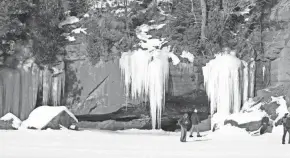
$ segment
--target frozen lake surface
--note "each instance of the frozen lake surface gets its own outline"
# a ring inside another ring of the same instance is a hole
[[[179,132],[173,132],[137,130],[115,131],[117,132],[91,130],[77,131],[61,130],[57,131],[51,130],[42,131],[32,130],[4,131],[0,131],[0,158],[79,158],[83,157],[108,158],[175,158],[179,157],[186,158],[220,158],[234,158],[266,157],[273,158],[290,157],[290,145],[281,145],[282,126],[274,129],[273,133],[260,136],[251,136],[243,130],[236,128],[227,126],[213,133],[202,133],[203,138],[188,138],[188,142],[182,144],[179,140]]]

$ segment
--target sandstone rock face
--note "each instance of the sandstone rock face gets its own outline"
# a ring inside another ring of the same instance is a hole
[[[269,101],[271,98],[271,96],[275,96],[276,97],[281,96],[285,96],[286,104],[287,102],[287,107],[290,107],[290,83],[283,83],[285,84],[276,85],[265,88],[267,89],[258,90],[257,93],[257,97],[263,97],[262,101]]]
[[[263,39],[264,45],[265,55],[268,59],[273,60],[279,57],[279,54],[281,50],[285,47],[285,41],[284,36],[288,34],[288,31],[286,30],[279,30],[277,31],[264,31],[263,34]]]
[[[290,77],[288,68],[290,65],[290,59],[289,55],[290,51],[289,43],[290,35],[290,11],[289,7],[290,5],[290,1],[286,0],[281,0],[273,7],[271,11],[270,20],[279,23],[284,23],[280,27],[276,27],[276,29],[265,30],[263,33],[263,38],[265,54],[265,57],[271,60],[272,60],[270,68],[271,72],[271,86],[273,86],[283,84],[288,84],[290,81]]]
[[[289,83],[290,81],[290,72],[289,68],[290,64],[290,47],[284,47],[280,53],[279,58],[278,58],[271,63],[271,80],[273,85],[278,84]]]
[[[112,61],[102,64],[93,66],[87,61],[79,61],[69,65],[69,69],[68,73],[73,73],[67,75],[67,87],[71,88],[68,95],[68,99],[73,105],[71,108],[74,114],[78,115],[97,114],[104,114],[111,113],[116,111],[125,105],[125,101],[123,83],[121,79],[121,72],[118,66],[118,61]],[[89,96],[88,96],[91,91],[99,84],[103,81],[106,80]],[[74,97],[78,98],[80,100],[73,100]],[[84,100],[87,98],[86,102]]]
[[[180,96],[185,95],[192,92],[195,88],[194,82],[192,80],[191,76],[195,75],[194,74],[193,67],[192,65],[187,67],[186,66],[188,65],[180,66],[181,62],[180,64],[176,66],[170,65],[170,69],[169,86],[169,93],[173,96]]]
[[[272,13],[270,17],[271,20],[278,21],[290,21],[290,2],[287,0],[281,0],[276,6],[272,8]]]
[[[269,115],[270,119],[274,120],[276,119],[278,115],[276,114],[276,110],[280,105],[275,102],[271,103],[262,105],[261,109],[263,110]]]
[[[135,120],[134,120],[127,122],[122,121],[108,120],[101,122],[81,122],[77,125],[81,128],[90,128],[94,129],[109,130],[115,131],[116,130],[136,129],[144,129],[144,128],[149,121],[149,119],[145,120],[141,119],[137,119]]]

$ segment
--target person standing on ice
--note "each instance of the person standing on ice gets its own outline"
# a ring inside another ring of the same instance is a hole
[[[195,109],[191,116],[191,120],[192,126],[190,130],[190,136],[188,137],[194,137],[192,136],[194,129],[196,129],[197,135],[197,137],[201,137],[200,132],[199,134],[199,129],[198,124],[199,126],[200,121],[199,117],[197,113],[197,110]]]
[[[187,128],[190,122],[188,113],[185,113],[182,118],[181,117],[178,121],[178,125],[180,125],[181,129],[181,134],[180,141],[182,142],[186,142]]]
[[[290,117],[288,113],[286,113],[282,119],[283,130],[282,143],[283,144],[285,144],[285,140],[287,132],[289,135],[288,140],[288,144],[290,144]]]

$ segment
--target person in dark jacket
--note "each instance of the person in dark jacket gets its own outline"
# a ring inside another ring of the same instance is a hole
[[[181,117],[178,121],[179,126],[180,124],[181,130],[181,134],[180,141],[182,142],[186,142],[187,128],[190,123],[189,117],[188,113],[185,113],[182,118]]]
[[[285,144],[285,139],[287,132],[289,133],[289,137],[288,144],[290,144],[290,117],[288,113],[287,114],[286,113],[282,119],[283,129],[284,129],[283,132],[282,140],[282,144]]]
[[[200,132],[199,134],[199,129],[198,124],[199,126],[200,121],[199,117],[197,113],[197,110],[195,109],[191,116],[191,120],[192,126],[190,130],[190,136],[188,137],[194,137],[192,136],[194,129],[196,129],[197,135],[197,137],[201,137]]]
[[[268,128],[269,125],[270,127],[270,122],[269,124],[270,120],[269,117],[263,117],[261,122],[260,135],[265,134]]]

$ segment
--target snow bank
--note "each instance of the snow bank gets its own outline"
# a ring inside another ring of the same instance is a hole
[[[229,125],[224,125],[226,126],[222,126],[215,132],[213,134],[212,132],[210,137],[213,139],[220,140],[220,139],[223,140],[227,140],[228,137],[232,137],[232,140],[234,137],[238,137],[247,138],[245,137],[251,138],[251,134],[250,136],[249,133],[244,130],[244,129],[236,127]],[[237,138],[235,139],[240,139],[238,138]]]
[[[68,114],[77,122],[78,122],[77,118],[64,106],[53,107],[49,106],[40,106],[31,112],[27,120],[23,121],[21,125],[20,129],[26,129],[30,127],[33,127],[37,129],[41,129],[45,127],[53,118],[59,114],[64,111]]]
[[[227,120],[233,120],[237,122],[239,124],[243,124],[255,121],[261,121],[263,117],[267,116],[267,113],[265,111],[257,110],[256,111],[243,113],[236,113],[231,115],[227,117]]]
[[[117,131],[117,133],[128,134],[144,135],[146,134],[147,135],[178,135],[181,133],[177,132],[179,133],[175,132],[171,132],[160,130],[146,130],[132,129],[128,129],[130,130],[125,130]]]
[[[17,117],[11,113],[7,113],[7,114],[0,118],[0,120],[7,121],[13,120],[12,121],[12,127],[16,128],[17,130],[21,125],[22,121]]]
[[[247,103],[247,102],[249,98],[249,72],[248,63],[246,61],[242,61],[243,67],[243,82],[244,80],[243,87],[243,100],[242,100],[244,104]]]

